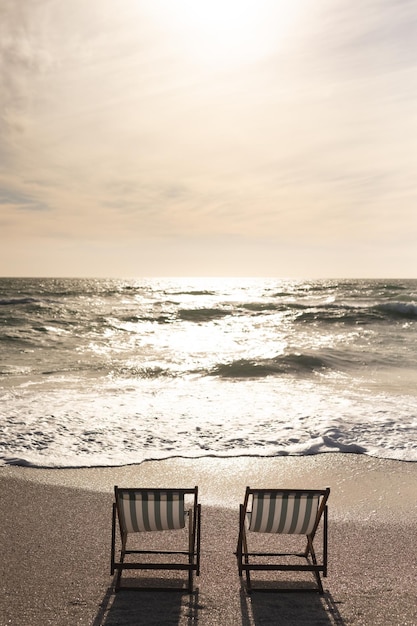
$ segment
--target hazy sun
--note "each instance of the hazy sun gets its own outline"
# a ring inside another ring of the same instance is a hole
[[[267,55],[279,47],[292,28],[296,17],[299,13],[301,5],[305,0],[167,0],[165,17],[180,37],[180,44],[189,57],[213,67],[229,67],[260,58]]]

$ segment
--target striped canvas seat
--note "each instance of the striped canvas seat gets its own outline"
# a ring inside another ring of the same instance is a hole
[[[126,532],[130,533],[137,532],[172,530],[184,528],[186,511],[184,505],[184,494],[180,491],[164,491],[160,490],[150,491],[119,490],[118,495],[118,503],[121,520]]]
[[[236,554],[238,562],[239,577],[245,572],[247,593],[252,593],[251,572],[263,571],[267,572],[276,571],[310,572],[314,575],[316,586],[307,588],[324,593],[320,575],[327,576],[327,533],[328,513],[327,502],[330,492],[329,488],[320,490],[304,489],[254,489],[247,487],[243,504],[240,505],[239,530]],[[282,551],[282,548],[300,542],[299,537],[287,538],[286,544],[282,535],[298,535],[303,538],[304,547],[298,552]],[[314,540],[320,526],[322,530],[322,536],[319,547],[319,555],[317,555]],[[271,537],[267,540],[258,535],[262,533],[275,535],[276,539]],[[288,583],[284,589],[272,589],[289,591]],[[265,545],[269,546],[269,551],[265,550]],[[299,591],[299,585],[294,588]]]
[[[200,571],[200,538],[201,506],[198,502],[198,487],[177,489],[129,488],[120,488],[116,486],[113,507],[111,557],[111,575],[117,572],[115,579],[115,591],[121,587],[122,573],[126,570],[172,570],[188,572],[188,591],[193,592],[193,574],[198,576]],[[125,583],[122,588],[148,589],[152,587],[127,586]],[[145,537],[144,533],[158,532],[156,537]],[[116,533],[117,521],[120,533],[119,540]],[[159,531],[167,531],[167,536]],[[176,532],[175,538],[171,532]]]
[[[305,494],[287,493],[283,494],[269,493],[253,494],[252,512],[249,515],[249,530],[256,532],[267,533],[300,534],[308,535],[313,531],[317,516],[319,497],[318,495],[309,493]]]

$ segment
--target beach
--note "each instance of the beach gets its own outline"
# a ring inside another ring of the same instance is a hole
[[[99,626],[146,624],[229,625],[291,624],[401,626],[417,624],[417,503],[416,492],[417,464],[373,458],[362,455],[330,453],[312,456],[271,458],[201,459],[176,458],[116,468],[49,470],[9,466],[0,467],[2,558],[0,607],[1,625],[32,626],[44,625],[65,626],[76,624]],[[234,553],[238,528],[238,510],[246,485],[257,487],[331,487],[329,503],[329,572],[324,581],[324,596],[314,593],[254,593],[249,598],[239,580]],[[121,486],[174,487],[198,485],[202,512],[201,576],[197,578],[194,593],[121,591],[114,595],[109,569],[112,501],[114,484]]]

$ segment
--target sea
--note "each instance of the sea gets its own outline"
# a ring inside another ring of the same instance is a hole
[[[174,457],[269,457],[334,453],[351,453],[412,462],[417,461],[417,280],[300,280],[249,278],[160,278],[140,279],[0,278],[0,463],[47,468],[103,467],[139,464],[147,460]]]

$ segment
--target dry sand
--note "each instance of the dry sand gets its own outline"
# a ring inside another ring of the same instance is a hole
[[[0,489],[1,499],[0,528],[2,545],[1,558],[0,625],[31,626],[72,626],[76,624],[98,626],[153,624],[210,625],[264,625],[273,624],[401,626],[417,625],[417,464],[335,453],[306,457],[285,457],[270,459],[173,459],[120,468],[67,470],[39,470],[9,466],[0,468]],[[324,581],[325,593],[254,594],[249,598],[241,586],[233,553],[237,536],[238,507],[247,484],[259,487],[330,487],[329,512],[329,575]],[[114,484],[121,486],[199,486],[202,509],[202,569],[193,595],[177,592],[113,592],[109,572],[112,492]]]

